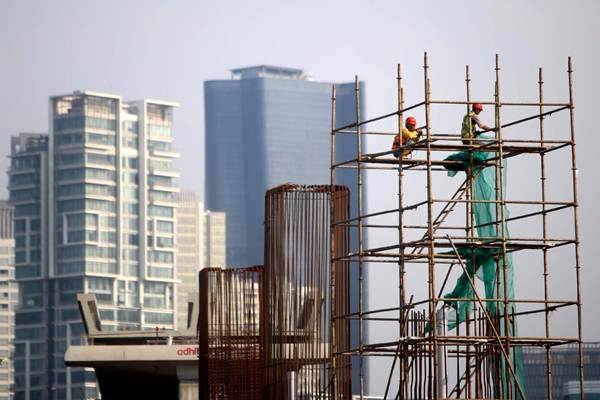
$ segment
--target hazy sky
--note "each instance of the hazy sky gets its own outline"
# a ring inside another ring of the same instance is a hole
[[[537,67],[544,67],[548,99],[566,100],[566,58],[570,55],[574,57],[582,252],[585,339],[600,340],[600,327],[598,310],[600,274],[596,260],[600,257],[596,231],[598,223],[597,199],[600,194],[599,164],[595,163],[600,143],[595,95],[600,94],[600,56],[598,52],[600,1],[418,1],[260,1],[0,1],[0,149],[3,156],[9,154],[9,137],[20,132],[47,131],[47,97],[80,89],[113,92],[127,99],[154,98],[178,101],[182,106],[175,112],[176,143],[181,153],[182,184],[203,193],[203,80],[229,77],[228,69],[258,64],[270,64],[304,68],[321,81],[349,81],[357,74],[366,82],[367,117],[387,113],[395,108],[395,65],[402,62],[407,96],[412,103],[422,99],[422,52],[430,52],[433,97],[461,98],[464,94],[464,64],[471,64],[474,97],[492,99],[494,53],[502,55],[503,99],[534,100],[537,93]],[[373,179],[369,187],[370,207],[382,205],[381,198],[393,198],[395,191]],[[516,163],[517,172],[508,193],[518,193],[519,188],[528,189],[527,172],[531,165]],[[556,164],[556,176],[560,179],[555,193],[568,195],[570,164]],[[454,111],[456,115],[442,114],[438,127],[457,128],[461,110]],[[384,304],[387,297],[396,297],[392,287],[389,291],[373,290],[373,304]],[[6,175],[0,174],[1,196],[6,196]],[[385,147],[388,143],[369,141],[370,149]],[[376,278],[369,284],[375,289],[386,286]],[[517,283],[517,291],[527,291],[529,282]],[[9,165],[5,157],[0,157],[0,171]],[[493,114],[490,110],[482,116],[490,122]],[[531,125],[531,135],[537,135],[536,125]],[[562,282],[558,282],[555,289],[560,293]],[[558,259],[572,261],[572,256]],[[540,276],[538,270],[531,278]]]

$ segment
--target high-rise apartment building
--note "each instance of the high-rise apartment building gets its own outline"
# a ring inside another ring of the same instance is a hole
[[[177,214],[176,235],[177,253],[176,257],[178,282],[177,287],[177,327],[185,327],[188,315],[187,304],[189,294],[198,292],[198,271],[206,267],[226,267],[225,246],[225,213],[205,211],[202,203],[194,192],[189,190],[182,190],[177,196]]]
[[[23,134],[12,138],[10,177],[9,181],[10,201],[15,206],[16,275],[20,291],[20,304],[16,314],[15,399],[82,399],[97,396],[94,371],[64,367],[63,355],[68,345],[79,343],[84,332],[76,301],[77,293],[96,293],[104,329],[148,329],[174,327],[175,257],[175,199],[177,174],[171,164],[179,156],[172,146],[172,118],[174,103],[152,100],[125,102],[119,96],[92,92],[76,92],[68,95],[51,97],[49,107],[50,119],[49,134]]]
[[[4,200],[0,200],[0,360],[0,400],[13,400],[14,370],[14,324],[15,320],[14,315],[17,299],[17,287],[14,275],[14,248],[13,227],[14,209]]]
[[[263,241],[264,197],[267,189],[288,182],[300,184],[328,184],[330,179],[330,144],[332,83],[313,81],[311,77],[299,69],[263,65],[232,70],[232,79],[206,81],[204,85],[205,110],[206,176],[206,205],[209,210],[226,212],[227,218],[227,261],[230,266],[262,265],[263,261]],[[337,92],[336,120],[338,127],[356,120],[354,83],[336,84]],[[339,135],[336,150],[338,160],[350,159],[356,151],[356,143]],[[350,172],[346,177],[339,175],[340,183],[355,184],[356,180],[347,181],[356,175]]]

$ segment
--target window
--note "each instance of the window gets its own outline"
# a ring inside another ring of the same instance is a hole
[[[138,197],[138,189],[134,187],[126,187],[122,189],[122,191],[123,197],[127,199],[137,199]]]
[[[139,218],[137,217],[124,217],[123,222],[124,228],[130,230],[137,231],[139,227]]]
[[[148,257],[150,262],[155,262],[159,263],[172,264],[174,259],[173,254],[172,252],[158,251],[149,251]]]
[[[93,164],[110,165],[114,165],[115,163],[115,156],[111,155],[102,154],[90,153],[86,153],[86,161],[89,163]]]
[[[19,282],[19,292],[22,304],[24,308],[30,308],[39,307],[43,306],[44,287],[42,281],[28,281],[24,282]]]
[[[43,317],[43,313],[40,311],[30,311],[28,312],[17,312],[15,315],[15,324],[21,325],[32,324],[38,324],[44,321]]]
[[[139,245],[139,235],[137,234],[123,234],[123,240],[125,244],[137,246]]]
[[[174,216],[174,208],[172,207],[159,206],[155,205],[151,205],[149,206],[148,207],[148,215],[152,217],[156,217],[173,218]]]
[[[15,217],[30,216],[39,216],[40,214],[40,208],[38,204],[30,204],[28,205],[17,205],[15,208]]]
[[[151,185],[156,185],[166,187],[173,187],[174,185],[173,183],[174,179],[170,177],[151,175],[148,178],[148,183]]]
[[[164,313],[148,312],[144,312],[144,323],[147,324],[172,324],[173,322],[173,314],[171,313]]]
[[[57,271],[56,269],[57,274],[68,274],[81,273],[85,272],[85,263],[82,261],[78,261],[76,262],[61,262],[57,263]]]
[[[89,143],[104,145],[110,146],[114,146],[115,144],[115,135],[110,135],[94,133],[86,133],[86,142]]]
[[[63,133],[55,135],[56,137],[56,144],[59,146],[68,145],[79,144],[83,143],[83,139],[84,137],[83,133],[79,132],[77,133]]]
[[[26,220],[24,219],[16,219],[14,222],[14,230],[15,234],[22,233],[24,233],[26,230]]]
[[[128,214],[134,215],[138,215],[139,211],[139,207],[137,203],[126,203],[124,206],[124,212]]]
[[[174,223],[169,221],[167,221],[157,220],[157,232],[164,233],[173,233],[174,231]]]
[[[116,128],[116,120],[112,119],[97,117],[89,116],[85,116],[85,122],[86,128],[101,129],[114,131]]]
[[[96,230],[98,226],[98,214],[78,213],[76,214],[67,214],[67,225],[68,229],[88,226]]]
[[[87,277],[89,292],[95,293],[97,298],[99,302],[106,303],[112,303],[113,299],[113,279],[109,278],[91,277]]]
[[[56,157],[56,164],[60,166],[60,165],[81,164],[84,162],[84,154],[79,152],[78,153],[68,154],[61,154]]]
[[[77,195],[92,194],[110,196],[115,196],[115,190],[114,186],[103,185],[97,184],[82,184],[80,183],[78,184],[60,185],[57,191],[59,196],[70,196]]]
[[[135,277],[139,275],[139,264],[136,262],[125,262],[123,265],[123,274],[126,276],[131,276]]]
[[[128,168],[131,169],[138,169],[138,158],[136,157],[123,157],[122,160],[122,167],[126,169]]]
[[[79,230],[77,231],[69,231],[67,234],[67,243],[76,243],[80,242],[89,241],[98,242],[98,234],[97,230]]]
[[[165,125],[149,124],[147,125],[148,129],[149,137],[167,138],[171,137],[171,126],[169,125]]]
[[[123,173],[122,176],[122,181],[125,183],[138,185],[139,183],[139,177],[137,173]]]
[[[139,250],[137,249],[123,249],[122,253],[124,261],[125,260],[138,260]]]
[[[148,274],[150,277],[157,278],[173,278],[173,269],[170,267],[161,267],[151,266],[149,267],[148,268]]]
[[[39,189],[37,188],[35,189],[12,190],[10,193],[10,200],[14,202],[21,201],[32,201],[39,200],[40,196],[39,195]]]
[[[173,147],[172,147],[171,143],[167,142],[148,140],[148,148],[150,151],[171,152],[173,151]]]
[[[156,239],[156,246],[159,248],[173,248],[174,246],[174,241],[172,237],[162,237],[158,236]]]
[[[27,174],[10,175],[9,180],[9,186],[32,185],[39,185],[40,180],[38,173],[30,173]]]

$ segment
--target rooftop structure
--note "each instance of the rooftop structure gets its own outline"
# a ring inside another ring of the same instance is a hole
[[[231,70],[234,79],[270,78],[305,80],[310,80],[310,75],[305,74],[302,69],[264,65],[255,66],[235,69]]]

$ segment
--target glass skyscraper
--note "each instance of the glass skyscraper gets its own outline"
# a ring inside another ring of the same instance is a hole
[[[263,65],[232,70],[232,79],[206,81],[204,85],[205,113],[206,182],[205,199],[208,210],[225,211],[227,218],[227,261],[230,266],[262,265],[263,261],[263,241],[264,197],[267,189],[288,182],[300,184],[328,184],[330,179],[331,83],[313,81],[311,77],[299,69]],[[337,126],[355,121],[354,83],[336,84],[337,96]],[[349,159],[356,153],[356,143],[339,138],[336,150],[338,160]],[[338,183],[355,185],[355,174],[349,173],[345,176],[341,175]]]
[[[99,303],[103,329],[153,329],[157,327],[173,328],[175,307],[175,202],[173,195],[178,191],[172,162],[179,156],[172,146],[172,118],[174,103],[152,100],[125,103],[119,96],[92,92],[76,92],[68,95],[52,97],[49,104],[49,134],[22,134],[11,139],[10,202],[15,206],[16,277],[21,291],[16,316],[15,399],[82,399],[97,396],[94,371],[64,367],[63,354],[69,344],[78,344],[84,332],[76,302],[76,293],[95,293]]]

